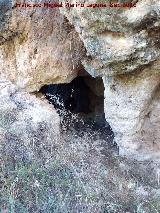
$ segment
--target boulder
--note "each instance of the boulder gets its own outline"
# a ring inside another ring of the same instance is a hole
[[[16,6],[16,2],[18,6],[19,1],[11,1],[13,5],[11,6],[8,2],[4,2],[4,6],[8,6],[8,10],[1,9],[3,19],[0,26],[0,67],[1,73],[5,74],[6,78],[10,80],[19,87],[29,92],[38,91],[44,84],[59,83],[67,83],[77,76],[77,72],[82,68],[81,61],[84,55],[85,51],[83,44],[74,28],[62,14],[61,15],[58,8],[38,8],[34,7],[28,8]],[[37,1],[31,0],[32,5]],[[43,1],[38,2],[42,3]]]
[[[44,163],[53,156],[55,151],[60,145],[60,121],[59,117],[54,108],[47,103],[26,92],[19,91],[15,85],[5,79],[1,79],[0,82],[0,158],[8,160],[8,162],[12,162],[12,167],[20,162],[25,165],[31,163],[32,160],[36,160],[37,162]]]
[[[129,73],[156,60],[160,55],[160,43],[159,39],[160,35],[160,24],[159,20],[160,14],[160,1],[152,0],[139,0],[135,7],[130,8],[120,7],[118,8],[110,7],[109,1],[106,1],[106,8],[94,7],[96,8],[86,6],[100,3],[98,0],[94,2],[90,0],[84,3],[84,7],[78,8],[61,8],[61,13],[64,14],[75,27],[81,38],[87,51],[88,57],[83,59],[83,64],[87,72],[96,77],[99,76],[111,76],[120,74]],[[74,0],[69,0],[68,3],[74,3]]]

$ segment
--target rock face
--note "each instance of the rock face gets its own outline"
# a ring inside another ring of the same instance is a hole
[[[59,10],[55,8],[51,9],[43,8],[23,8],[17,7],[12,10],[5,10],[1,6],[2,18],[0,28],[0,69],[2,73],[19,87],[31,92],[38,90],[45,84],[58,83],[65,83],[70,82],[73,78],[77,76],[77,72],[82,68],[80,60],[82,59],[85,52],[82,41],[79,38],[78,33],[75,32],[74,28],[63,15],[60,14]],[[10,7],[9,2],[4,1],[4,5]],[[13,6],[19,1],[13,1]],[[36,3],[36,1],[32,1],[32,3]]]
[[[59,83],[65,83],[69,82],[76,77],[78,72],[82,69],[81,62],[88,73],[95,77],[102,77],[105,89],[104,95],[105,97],[104,106],[105,116],[114,131],[116,143],[120,146],[120,153],[140,159],[154,158],[158,158],[160,147],[160,132],[159,128],[160,118],[159,86],[160,80],[160,0],[139,0],[135,7],[131,8],[116,8],[110,7],[100,8],[97,6],[86,8],[87,5],[100,2],[90,0],[86,2],[82,2],[83,8],[64,8],[58,9],[34,8],[26,9],[1,7],[3,12],[1,17],[0,31],[0,73],[4,75],[20,88],[24,89],[31,92],[40,89],[44,84]],[[76,3],[70,0],[67,3]],[[110,2],[106,0],[106,5]],[[17,2],[13,0],[13,5]]]
[[[126,75],[122,75],[110,77],[103,77],[104,82],[105,86],[105,116],[107,120],[111,126],[115,135],[115,141],[119,144],[120,150],[120,154],[127,155],[133,157],[137,159],[143,160],[151,157],[153,159],[159,158],[160,150],[160,98],[159,100],[160,90],[159,86],[160,84],[160,73],[158,72],[160,69],[160,61],[154,63],[151,67],[147,68],[140,72],[135,73]]]
[[[159,17],[160,13],[159,9],[160,1],[148,0],[143,0],[138,2],[135,8],[128,9],[120,8],[120,9],[109,7],[105,8],[87,8],[75,9],[75,8],[67,10],[63,8],[61,10],[75,27],[75,28],[80,35],[83,41],[87,51],[89,58],[82,61],[87,71],[94,76],[101,76],[105,75],[110,76],[127,73],[131,72],[147,64],[152,62],[158,58],[160,54],[159,48],[160,44],[159,38],[160,34],[159,30],[160,26]],[[84,5],[86,6],[94,2],[88,1]],[[98,3],[98,1],[94,3]]]
[[[30,162],[31,159],[37,159],[37,161],[46,161],[48,158],[56,148],[58,146],[60,146],[60,139],[59,141],[60,133],[60,122],[59,117],[54,108],[50,106],[46,103],[36,98],[36,97],[25,92],[21,92],[12,84],[4,79],[0,79],[0,142],[0,155],[6,155],[6,158],[14,158],[13,162],[16,161],[21,161],[25,164]]]
[[[94,1],[88,1],[84,3],[84,8],[78,9],[66,9],[62,8],[61,11],[75,27],[80,36],[83,41],[86,48],[88,57],[83,60],[83,64],[87,72],[95,77],[99,76],[103,77],[105,92],[105,97],[104,106],[106,119],[111,126],[115,134],[115,140],[120,147],[120,153],[141,159],[155,158],[159,155],[160,132],[159,128],[160,118],[159,116],[160,112],[159,91],[160,79],[160,63],[159,59],[160,53],[160,1],[150,0],[141,0],[132,8],[115,8],[111,7],[101,8],[85,8],[88,4],[92,4]],[[93,3],[99,3],[99,1]]]

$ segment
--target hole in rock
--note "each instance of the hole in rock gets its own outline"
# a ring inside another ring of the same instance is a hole
[[[93,131],[97,131],[101,132],[101,136],[105,139],[110,137],[110,142],[113,141],[113,133],[109,125],[105,120],[104,107],[104,87],[102,78],[94,78],[84,71],[77,77],[70,82],[71,83],[55,84],[45,85],[41,88],[39,92],[41,92],[49,102],[51,104],[53,104],[55,109],[56,109],[62,120],[62,123],[69,124],[68,120],[72,120],[74,124],[74,128],[81,131],[85,128],[89,128]]]

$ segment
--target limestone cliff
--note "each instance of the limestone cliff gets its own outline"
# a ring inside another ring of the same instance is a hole
[[[82,68],[82,64],[89,74],[95,77],[102,77],[105,89],[105,94],[104,109],[106,119],[114,131],[116,143],[120,146],[120,153],[140,159],[153,158],[157,159],[160,151],[160,101],[159,96],[160,72],[160,0],[140,0],[136,3],[136,7],[128,8],[115,8],[111,7],[101,8],[63,8],[53,10],[44,8],[20,9],[14,8],[14,4],[19,1],[13,1],[13,9],[6,10],[3,8],[3,16],[0,35],[0,72],[4,75],[20,88],[30,91],[37,91],[42,85],[52,83],[62,83],[71,81]],[[99,3],[99,1],[88,0],[79,2],[85,4]],[[68,3],[76,3],[71,0]],[[111,2],[106,0],[105,3]]]

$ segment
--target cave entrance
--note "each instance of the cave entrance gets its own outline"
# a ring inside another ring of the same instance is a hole
[[[106,124],[105,120],[104,109],[104,87],[103,83],[102,78],[94,78],[87,74],[81,74],[83,75],[77,77],[70,82],[71,83],[57,84],[52,84],[43,86],[40,90],[40,91],[46,98],[49,102],[51,105],[52,103],[60,116],[64,116],[64,110],[66,116],[66,112],[71,113],[78,114],[79,117],[81,117],[87,121],[90,122],[94,121],[98,125],[102,126]]]
[[[108,146],[112,147],[116,145],[113,143],[114,135],[109,125],[105,120],[104,107],[104,87],[102,78],[94,78],[84,71],[79,76],[74,79],[69,83],[59,84],[52,84],[43,86],[40,91],[45,97],[51,105],[52,103],[60,116],[62,131],[65,129],[67,131],[69,130],[79,132],[75,134],[92,133],[89,135],[94,135],[93,141],[97,139],[103,139],[104,142],[103,147]]]

